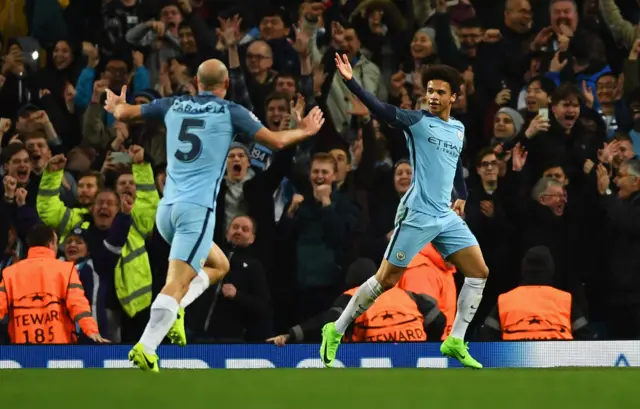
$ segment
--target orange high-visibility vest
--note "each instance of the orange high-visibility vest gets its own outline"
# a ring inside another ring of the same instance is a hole
[[[394,287],[381,295],[371,307],[354,322],[351,336],[345,340],[353,342],[408,342],[427,341],[427,335],[424,329],[424,319],[415,302],[405,290]],[[353,296],[358,287],[346,291],[345,294]]]
[[[457,307],[457,293],[455,281],[453,275],[456,271],[455,267],[448,265],[432,244],[428,244],[414,257],[396,286],[400,288],[416,294],[426,294],[436,299],[440,310],[444,315],[446,319],[446,326],[442,336],[442,340],[446,339],[450,333],[456,313]]]
[[[569,340],[573,339],[571,327],[571,314],[572,298],[571,294],[549,286],[521,286],[498,297],[498,307],[503,340]]]
[[[92,316],[90,307],[74,264],[56,259],[54,250],[43,247],[34,247],[29,249],[27,258],[3,270],[3,279],[0,283],[0,320],[7,320],[11,342],[17,344],[63,344],[76,343],[76,322],[87,336],[99,333],[97,324]]]

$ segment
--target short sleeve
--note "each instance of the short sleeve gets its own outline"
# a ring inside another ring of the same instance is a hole
[[[173,103],[174,98],[163,98],[154,100],[150,103],[141,105],[141,114],[143,118],[148,119],[163,119]]]
[[[261,129],[265,127],[256,116],[245,108],[239,105],[233,103],[228,105],[229,110],[231,117],[231,121],[235,132],[244,134],[251,138]]]
[[[427,114],[430,116],[431,115],[422,111],[408,110],[396,108],[396,118],[395,123],[396,125],[404,128],[408,128],[416,124]]]

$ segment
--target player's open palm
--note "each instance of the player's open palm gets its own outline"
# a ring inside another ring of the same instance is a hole
[[[126,95],[127,87],[126,85],[122,87],[120,95],[115,94],[114,92],[107,88],[106,93],[107,96],[104,107],[107,112],[112,113],[114,112],[116,106],[122,104],[126,103]]]
[[[323,113],[320,108],[317,106],[312,109],[302,121],[300,128],[309,136],[315,135],[321,128],[325,120],[323,116]]]
[[[335,58],[336,66],[342,77],[347,81],[352,79],[353,75],[352,67],[346,54],[344,54],[341,56],[336,52]]]

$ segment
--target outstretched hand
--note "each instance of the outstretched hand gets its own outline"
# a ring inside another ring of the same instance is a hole
[[[300,129],[302,129],[309,136],[315,135],[321,128],[325,121],[325,118],[323,117],[323,113],[318,106],[314,107],[302,121],[300,125]]]
[[[336,66],[338,71],[344,79],[348,81],[352,79],[353,75],[352,68],[346,53],[341,56],[336,52],[335,58]]]
[[[106,91],[106,99],[104,109],[108,112],[113,114],[116,106],[122,104],[126,103],[126,95],[127,87],[126,85],[122,87],[120,96],[116,94],[107,88]]]

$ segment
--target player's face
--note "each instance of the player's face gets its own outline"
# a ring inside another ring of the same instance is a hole
[[[450,85],[446,82],[441,80],[430,80],[427,85],[427,92],[426,94],[429,111],[435,115],[448,112],[451,106],[456,101],[456,94],[452,94]]]
[[[254,243],[255,238],[253,222],[247,217],[238,217],[234,219],[229,227],[227,234],[227,241],[238,247],[247,247]]]
[[[233,181],[238,182],[242,181],[246,177],[247,171],[249,167],[249,159],[244,149],[239,148],[235,148],[230,150],[228,154],[226,166],[227,168],[227,176]]]
[[[483,157],[479,167],[477,167],[477,172],[481,179],[483,183],[489,183],[496,182],[498,178],[498,162],[497,158],[495,154],[489,154]]]
[[[569,182],[569,180],[566,175],[562,167],[553,167],[548,169],[543,172],[543,177],[547,177],[552,178],[556,180],[566,186]]]
[[[566,130],[571,130],[575,124],[580,114],[580,104],[577,96],[570,96],[565,99],[560,101],[552,107],[552,110],[558,123]]]
[[[118,211],[119,207],[119,200],[115,193],[108,191],[97,194],[96,201],[92,209],[92,213],[96,227],[99,229],[104,230],[110,228],[114,218]]]
[[[557,216],[563,216],[565,207],[567,201],[567,197],[566,192],[564,188],[560,186],[550,186],[545,193],[541,196],[540,201],[543,205],[547,207]]]
[[[515,136],[515,126],[511,117],[504,113],[499,113],[495,115],[494,124],[494,136],[497,138],[510,138]]]
[[[89,206],[94,200],[97,194],[98,190],[98,186],[97,181],[95,176],[84,176],[79,180],[78,185],[78,201],[81,205],[85,206]]]
[[[270,101],[266,108],[266,119],[267,125],[271,131],[276,131],[280,130],[280,127],[284,118],[289,112],[287,101],[283,99],[275,99]]]
[[[29,154],[26,150],[21,150],[11,157],[7,164],[5,166],[5,174],[16,178],[18,184],[24,184],[28,183],[31,171],[31,162]]]
[[[341,149],[332,149],[329,153],[333,156],[337,163],[338,170],[336,174],[336,181],[340,183],[346,179],[346,176],[351,169],[348,159],[348,153]]]
[[[408,190],[411,184],[412,176],[412,166],[406,163],[402,163],[396,167],[394,174],[394,187],[396,191],[399,195],[404,195]]]
[[[311,166],[310,177],[310,181],[312,185],[317,186],[327,184],[331,184],[336,180],[334,164],[332,162],[316,160],[312,162]]]
[[[72,236],[67,239],[64,251],[66,260],[69,261],[74,262],[79,259],[87,256],[88,252],[87,246],[85,242],[81,237],[77,236]]]
[[[134,178],[132,174],[123,174],[117,178],[116,189],[118,195],[127,194],[135,200],[136,196],[136,186]]]

